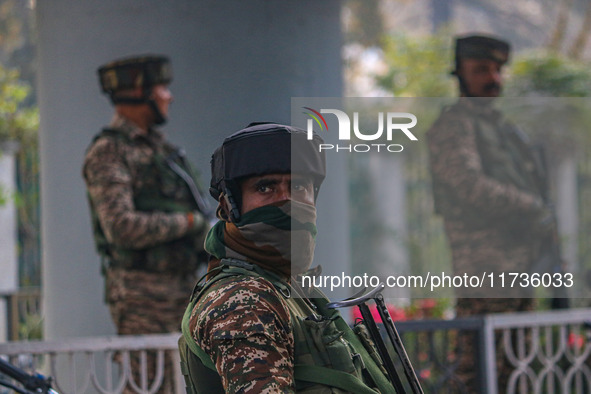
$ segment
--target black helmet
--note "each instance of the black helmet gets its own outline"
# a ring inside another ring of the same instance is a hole
[[[169,84],[172,80],[172,71],[169,59],[165,56],[157,55],[144,55],[115,60],[102,66],[97,70],[99,77],[99,82],[103,92],[108,94],[113,104],[142,104],[146,103],[150,105],[156,117],[155,124],[161,124],[167,120],[160,111],[151,96],[153,86],[159,84]],[[130,97],[117,95],[116,92],[136,88],[142,88],[142,97]]]
[[[309,176],[314,183],[315,199],[326,174],[326,162],[325,153],[320,151],[319,146],[324,142],[321,137],[314,133],[310,141],[307,137],[307,132],[299,128],[273,123],[262,122],[250,124],[245,128],[227,137],[219,148],[213,153],[211,161],[212,178],[210,184],[210,193],[218,202],[223,192],[231,205],[231,213],[233,220],[238,220],[240,216],[239,207],[241,203],[240,182],[243,178],[272,173],[296,173]],[[292,158],[292,153],[297,154],[297,158]]]
[[[170,62],[168,58],[164,56],[154,55],[144,55],[116,60],[102,66],[98,69],[99,81],[103,92],[112,96],[117,91],[141,87],[139,88],[149,89],[157,84],[169,84],[172,80],[172,72]]]
[[[510,50],[510,44],[503,40],[495,37],[482,35],[469,35],[467,36],[456,37],[455,54],[455,69],[453,73],[457,72],[459,68],[459,63],[461,59],[489,59],[503,65],[509,60]]]

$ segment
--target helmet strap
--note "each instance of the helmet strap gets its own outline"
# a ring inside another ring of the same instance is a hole
[[[240,211],[236,202],[229,188],[225,187],[224,190],[223,197],[225,200],[230,211],[229,216],[230,216],[230,220],[234,223],[238,222],[240,219]]]
[[[137,105],[148,104],[152,110],[154,114],[154,124],[161,125],[165,123],[167,119],[162,113],[159,109],[154,99],[150,98],[152,90],[148,87],[144,87],[142,97],[137,97],[117,96],[111,93],[111,102],[114,104],[120,104]]]
[[[142,97],[143,98],[131,97],[117,97],[113,95],[111,95],[111,102],[114,104],[125,104],[138,105],[146,103],[146,99]]]
[[[160,125],[164,124],[167,120],[166,118],[159,109],[156,103],[153,99],[148,99],[147,102],[153,111],[155,116],[154,122],[156,125]]]

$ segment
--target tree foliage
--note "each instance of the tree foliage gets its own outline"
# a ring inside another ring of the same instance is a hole
[[[552,52],[537,52],[519,56],[511,66],[511,75],[507,84],[507,95],[517,97],[528,96],[565,97],[588,97],[591,93],[591,71],[587,65]]]
[[[18,69],[20,74],[20,79],[27,82],[32,86],[35,84],[36,70],[37,62],[35,61],[36,53],[36,42],[34,10],[33,1],[19,0],[0,0],[0,63],[5,67]],[[28,96],[26,104],[31,105],[36,102],[35,93],[32,89]]]
[[[31,92],[31,88],[29,84],[19,79],[19,71],[0,66],[0,155],[3,143],[16,141],[20,148],[15,156],[17,172],[16,177],[17,194],[8,196],[2,190],[4,185],[0,185],[0,206],[7,203],[9,198],[14,201],[17,209],[20,283],[23,286],[38,286],[40,282],[40,235],[39,180],[39,161],[37,133],[39,124],[39,115],[37,107],[28,105]]]
[[[388,68],[387,72],[383,75],[376,77],[379,86],[392,92],[396,97],[441,97],[454,95],[454,83],[450,75],[452,56],[448,34],[438,34],[413,37],[403,34],[393,36],[388,36],[383,41],[384,60]]]
[[[19,79],[19,72],[16,70],[9,70],[0,66],[0,141],[12,140],[18,142],[26,148],[32,147],[36,149],[37,133],[39,122],[38,111],[36,107],[26,106],[23,105],[31,92],[30,86]]]

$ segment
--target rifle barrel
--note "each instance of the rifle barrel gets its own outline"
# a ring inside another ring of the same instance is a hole
[[[386,347],[385,343],[366,303],[362,303],[358,305],[358,307],[361,313],[364,323],[369,331],[370,335],[376,346],[381,359],[393,385],[397,393],[401,394],[405,394],[406,392]]]
[[[375,299],[376,305],[386,331],[402,364],[405,374],[414,394],[423,394],[423,391],[410,361],[398,332],[385,304],[382,294],[378,294]]]

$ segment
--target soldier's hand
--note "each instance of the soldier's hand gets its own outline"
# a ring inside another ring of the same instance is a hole
[[[209,226],[204,216],[198,211],[195,211],[187,213],[189,228],[188,232],[192,234],[199,234],[204,232],[208,230]]]
[[[197,211],[189,212],[188,215],[193,215],[193,219],[192,225],[187,234],[192,240],[197,250],[204,251],[204,242],[210,228],[209,222],[208,221],[203,214]],[[191,219],[188,220],[191,222]]]

